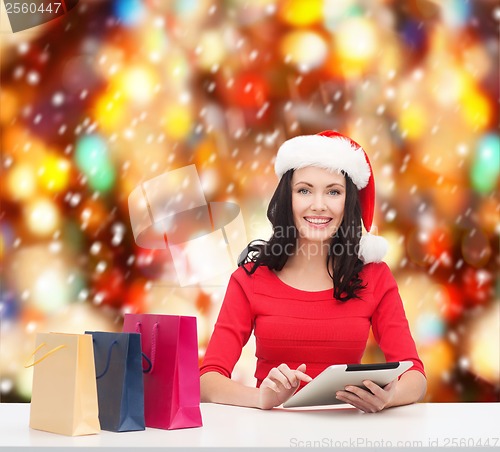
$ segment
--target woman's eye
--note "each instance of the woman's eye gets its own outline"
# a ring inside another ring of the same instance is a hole
[[[330,195],[337,195],[341,193],[337,190],[332,190],[327,193]]]
[[[309,190],[305,188],[302,188],[298,190],[298,193],[301,194],[308,194],[309,192]]]

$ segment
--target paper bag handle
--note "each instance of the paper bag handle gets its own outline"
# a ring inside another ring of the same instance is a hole
[[[152,333],[151,360],[149,360],[147,356],[143,353],[142,354],[150,366],[147,370],[143,370],[144,373],[152,373],[153,371],[156,359],[157,340],[159,325],[157,321],[153,327]],[[141,322],[136,322],[136,332],[142,334],[141,330],[142,324]]]
[[[117,340],[113,341],[109,348],[108,353],[108,355],[106,365],[104,370],[100,375],[96,375],[96,379],[100,379],[102,377],[108,372],[110,364],[111,357],[111,353],[113,348],[113,346],[118,344]],[[93,342],[95,343],[95,339]]]
[[[142,369],[143,373],[148,373],[150,372],[152,368],[152,364],[150,359],[149,359],[145,353],[141,352],[142,356],[147,362],[149,366],[147,369]]]
[[[31,367],[39,363],[45,359],[52,354],[60,350],[61,349],[66,347],[66,345],[60,345],[49,351],[43,356],[37,360],[31,363],[26,362],[23,367],[27,368]],[[33,352],[30,356],[30,360],[36,353],[36,352],[46,345],[46,343],[41,343]]]
[[[96,379],[100,379],[101,378],[108,372],[111,360],[111,356],[112,350],[114,345],[118,345],[118,341],[114,340],[109,347],[107,360],[105,368],[101,374],[100,375],[96,375]],[[152,366],[151,362],[147,356],[142,352],[141,353],[142,355],[149,365],[148,369],[142,371],[146,373],[150,371]],[[92,341],[95,343],[95,340]]]

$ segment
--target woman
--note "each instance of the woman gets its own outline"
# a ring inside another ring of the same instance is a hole
[[[369,233],[373,219],[375,195],[374,180],[370,163],[363,149],[351,139],[333,131],[326,131],[316,135],[294,137],[281,145],[276,158],[275,169],[280,181],[268,207],[268,217],[274,227],[270,241],[250,244],[237,269],[231,276],[220,312],[201,367],[201,401],[269,409],[282,404],[304,385],[331,364],[360,363],[365,349],[370,327],[387,361],[412,360],[413,366],[398,379],[382,388],[370,381],[363,382],[369,391],[349,386],[337,393],[337,398],[367,412],[376,412],[388,407],[413,403],[422,400],[426,391],[425,373],[410,332],[396,283],[387,265],[381,261],[386,249],[385,240],[367,233],[362,237],[362,223]],[[231,379],[231,373],[252,331],[256,336],[257,388],[247,387]]]

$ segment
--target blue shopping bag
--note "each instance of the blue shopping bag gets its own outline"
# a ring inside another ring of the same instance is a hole
[[[144,391],[141,344],[140,334],[136,333],[108,332],[97,332],[87,331],[84,333],[92,335],[93,339],[95,366],[96,372],[99,414],[101,429],[116,432],[145,430],[144,409]]]

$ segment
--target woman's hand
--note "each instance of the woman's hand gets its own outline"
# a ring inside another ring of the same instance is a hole
[[[259,397],[259,408],[264,409],[270,409],[283,403],[291,397],[299,387],[300,381],[310,382],[313,379],[305,373],[306,369],[306,364],[302,364],[292,371],[287,364],[282,364],[277,367],[272,369],[259,387],[260,392]]]
[[[363,389],[355,386],[346,386],[344,391],[338,391],[336,394],[337,399],[346,402],[363,411],[369,413],[373,413],[378,412],[388,407],[390,407],[396,392],[396,388],[398,381],[397,378],[383,388],[368,380],[363,381],[363,383],[367,389]]]

